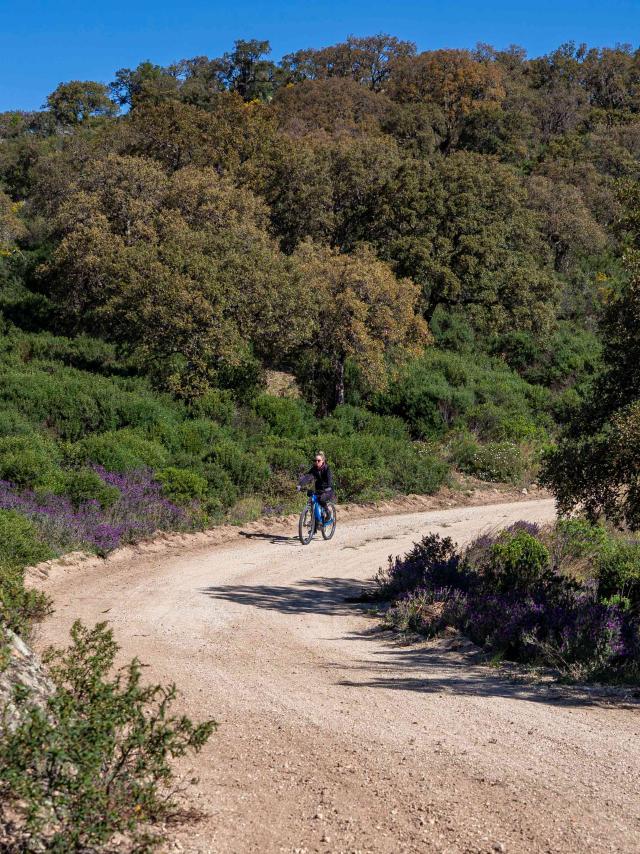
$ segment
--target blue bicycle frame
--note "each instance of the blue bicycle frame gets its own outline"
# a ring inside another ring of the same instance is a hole
[[[325,523],[323,519],[322,512],[322,507],[318,499],[317,495],[313,492],[311,499],[313,507],[314,517],[318,526],[324,527]]]

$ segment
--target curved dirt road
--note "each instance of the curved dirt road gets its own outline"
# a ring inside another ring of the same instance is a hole
[[[345,603],[390,555],[401,553],[429,529],[463,542],[483,530],[522,518],[544,522],[554,517],[551,500],[375,518],[341,524],[332,542],[314,542],[306,549],[287,535],[255,534],[223,547],[174,555],[149,556],[101,570],[80,568],[46,585],[58,610],[41,628],[38,645],[65,643],[72,620],[110,620],[127,659],[135,655],[151,665],[148,678],[176,680],[183,693],[182,706],[192,717],[216,717],[221,727],[202,754],[180,770],[186,780],[198,774],[192,801],[208,815],[202,821],[170,830],[166,849],[193,852],[543,852],[637,852],[640,848],[640,713],[636,707],[577,690],[516,682],[474,660],[473,651],[449,641],[406,646],[379,632],[363,607]]]

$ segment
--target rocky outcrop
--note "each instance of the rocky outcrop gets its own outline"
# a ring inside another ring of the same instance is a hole
[[[19,720],[19,711],[14,702],[14,694],[16,686],[22,686],[30,690],[30,699],[33,703],[44,705],[48,696],[52,693],[53,687],[39,658],[25,643],[25,642],[11,631],[7,631],[8,643],[8,659],[0,674],[0,722],[3,709],[5,712],[5,719],[10,727],[14,727]]]

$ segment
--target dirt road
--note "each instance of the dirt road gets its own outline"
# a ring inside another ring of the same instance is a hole
[[[304,547],[286,534],[254,534],[222,547],[170,556],[150,556],[110,567],[77,569],[48,583],[57,611],[42,627],[37,645],[65,643],[72,620],[110,620],[126,658],[137,655],[150,664],[149,678],[175,680],[183,691],[182,708],[195,717],[215,717],[221,725],[202,755],[180,770],[186,781],[197,774],[191,800],[208,814],[201,822],[168,830],[167,849],[191,852],[551,852],[640,852],[640,711],[634,706],[579,690],[519,682],[476,662],[470,649],[441,642],[405,646],[380,633],[364,608],[345,603],[390,555],[401,553],[427,531],[437,531],[463,542],[485,529],[519,520],[548,521],[554,514],[551,500],[365,519],[341,524],[333,541]]]

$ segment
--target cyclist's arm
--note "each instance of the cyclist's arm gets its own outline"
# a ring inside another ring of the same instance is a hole
[[[332,471],[329,467],[327,470],[327,487],[333,490],[334,485],[333,480],[333,475]]]

